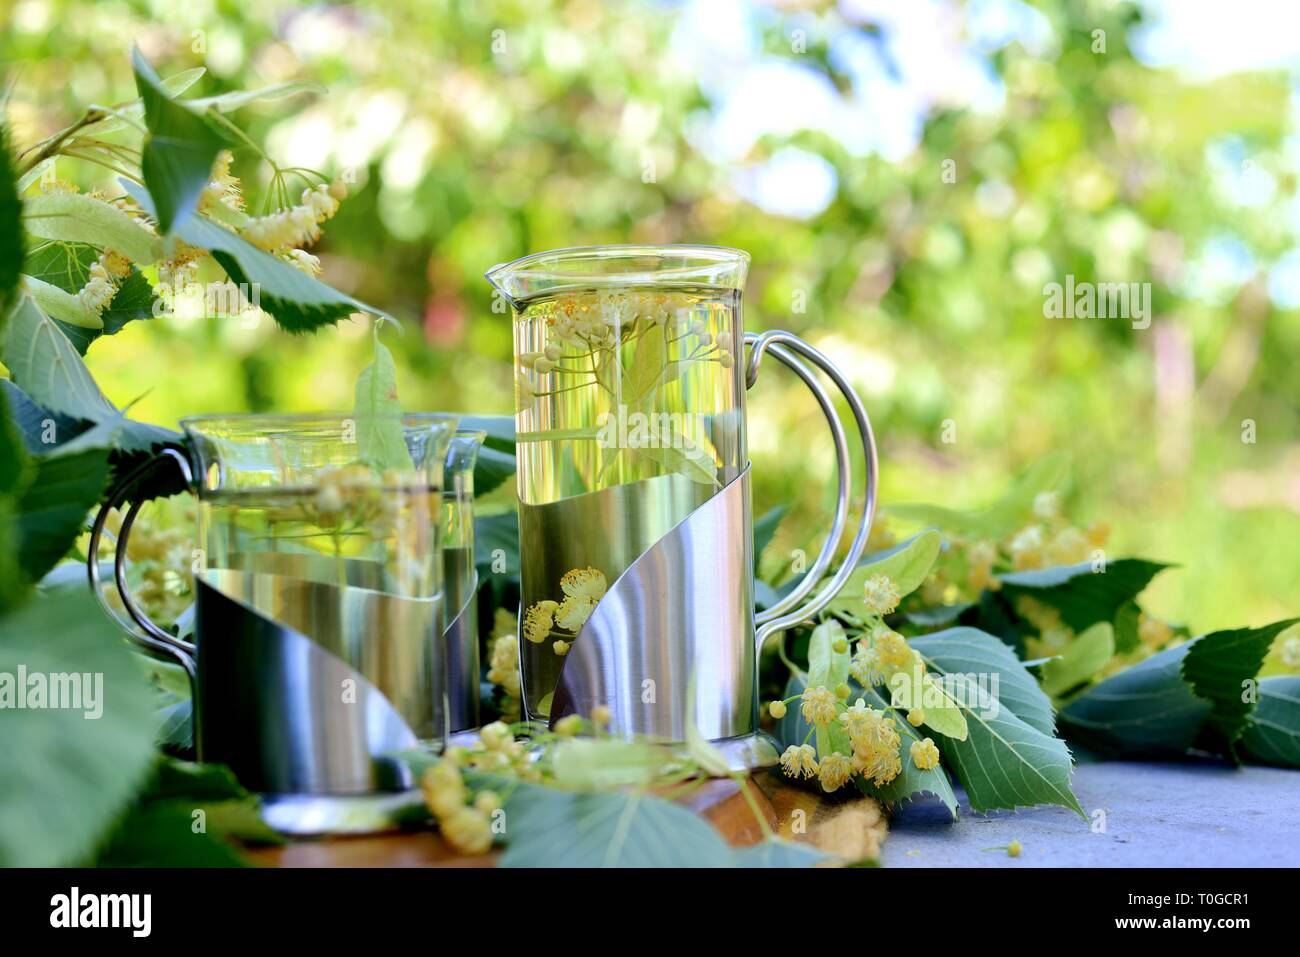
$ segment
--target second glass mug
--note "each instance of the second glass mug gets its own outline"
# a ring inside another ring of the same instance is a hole
[[[113,583],[135,627],[127,631],[152,653],[177,660],[189,674],[194,695],[195,744],[200,760],[226,763],[248,789],[272,795],[362,795],[411,787],[409,772],[388,753],[422,746],[440,751],[447,733],[443,619],[442,499],[444,466],[457,420],[446,416],[414,415],[363,421],[346,415],[195,416],[182,422],[189,454],[168,447],[120,483],[94,521],[89,548],[90,583],[100,598],[98,545],[110,510],[131,499],[134,486],[171,465],[198,500],[199,530],[195,567],[195,641],[185,641],[160,628],[139,608],[126,586],[125,569],[129,535],[142,501],[136,499],[124,515],[116,545]],[[387,441],[362,445],[357,436],[365,429],[387,430]]]
[[[766,638],[814,615],[832,600],[864,552],[874,514],[877,468],[874,438],[862,403],[838,368],[813,347],[787,331],[745,335],[740,302],[750,256],[740,250],[708,246],[613,246],[565,249],[535,254],[492,269],[485,276],[512,306],[516,366],[516,419],[522,596],[520,630],[521,672],[526,715],[551,725],[568,714],[608,710],[611,732],[683,742],[692,729],[717,743],[735,767],[770,766],[778,757],[770,740],[758,733],[757,656]],[[827,418],[838,464],[838,501],[827,539],[801,583],[776,605],[754,614],[751,507],[744,397],[769,352],[807,383]],[[808,598],[829,569],[848,524],[850,464],[846,435],[834,404],[808,363],[826,373],[845,398],[864,449],[866,505],[844,560],[821,590]]]

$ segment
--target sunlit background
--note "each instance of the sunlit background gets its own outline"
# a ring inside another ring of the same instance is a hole
[[[865,396],[881,439],[884,501],[976,506],[997,496],[1022,468],[1055,449],[1073,451],[1075,470],[1066,510],[1077,522],[1108,521],[1114,550],[1182,564],[1150,589],[1148,607],[1195,630],[1269,621],[1300,611],[1300,265],[1299,8],[1268,2],[1074,2],[846,0],[842,3],[672,2],[408,2],[325,4],[87,0],[7,1],[2,70],[14,86],[8,111],[21,147],[73,121],[88,103],[115,103],[135,96],[126,50],[135,41],[164,74],[204,65],[198,95],[307,78],[329,91],[255,106],[233,116],[284,165],[315,167],[352,179],[351,194],[318,247],[326,280],[392,312],[406,328],[391,339],[407,408],[512,412],[509,318],[494,311],[484,269],[533,250],[608,242],[709,242],[747,248],[754,262],[746,297],[747,328],[789,327],[834,357]],[[112,400],[161,425],[198,411],[348,409],[356,374],[369,358],[368,327],[356,321],[306,339],[225,319],[138,322],[94,345],[87,360]],[[803,386],[772,373],[749,396],[757,508],[797,501],[777,545],[806,548],[825,519],[831,452]],[[1070,274],[1081,282],[1151,282],[1153,319],[1146,330],[1122,320],[1045,318],[1043,287]],[[235,158],[255,208],[267,170],[246,151]],[[95,168],[65,165],[59,176],[117,191]]]

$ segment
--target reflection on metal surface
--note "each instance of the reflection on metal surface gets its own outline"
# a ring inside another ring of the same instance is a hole
[[[262,800],[262,816],[266,823],[282,833],[303,836],[326,834],[368,834],[397,829],[408,812],[424,807],[423,795],[417,788],[393,793],[354,795],[267,795]]]
[[[752,590],[752,535],[748,521],[750,492],[748,469],[647,548],[608,589],[564,660],[550,715],[552,723],[569,713],[588,715],[596,704],[611,709],[611,731],[621,735],[644,734],[671,741],[684,741],[689,721],[709,740],[750,735],[757,727],[756,670]],[[696,691],[692,715],[687,712],[687,687],[694,675]],[[585,539],[599,536],[603,528],[581,530]]]
[[[521,555],[521,576],[525,593],[549,594],[567,569],[593,567],[602,571],[611,583],[705,501],[713,490],[675,473],[616,486],[538,506],[519,504],[520,542],[528,545]],[[550,653],[528,655],[533,649],[521,640],[522,665],[521,674],[525,703],[553,692],[565,659]],[[533,720],[546,720],[546,715],[528,713]],[[541,689],[531,687],[535,681]]]
[[[209,569],[196,580],[196,618],[198,635],[198,732],[205,760],[226,763],[251,790],[274,793],[355,794],[410,786],[409,772],[383,754],[419,746],[420,740],[441,739],[445,717],[441,670],[437,669],[437,599],[408,599],[356,587],[345,588],[262,573]]]

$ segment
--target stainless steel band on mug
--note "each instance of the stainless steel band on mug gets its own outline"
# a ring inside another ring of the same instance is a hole
[[[877,452],[871,424],[861,400],[845,377],[825,355],[800,338],[788,332],[773,330],[761,334],[747,333],[744,342],[751,348],[746,370],[746,387],[751,389],[756,382],[763,354],[769,352],[798,375],[810,388],[826,416],[835,446],[839,479],[837,500],[832,527],[817,558],[797,587],[780,602],[756,616],[756,645],[760,651],[767,638],[816,614],[828,605],[852,574],[866,547],[875,513],[878,472]],[[812,591],[832,561],[846,526],[850,494],[850,464],[845,434],[829,395],[802,362],[805,358],[823,371],[841,391],[853,414],[863,446],[865,466],[865,501],[862,516],[847,555],[837,572],[821,591],[803,606],[789,610]]]

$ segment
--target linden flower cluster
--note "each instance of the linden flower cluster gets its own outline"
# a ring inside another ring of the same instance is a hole
[[[456,849],[467,854],[481,854],[488,851],[493,842],[492,817],[502,806],[500,798],[492,790],[481,790],[475,795],[471,795],[463,780],[460,768],[451,754],[427,770],[422,777],[421,786],[426,804],[436,820],[444,838]]]
[[[87,282],[78,292],[77,296],[83,306],[90,312],[97,316],[101,314],[117,292],[118,282],[131,274],[131,263],[126,257],[107,248],[89,268]]]
[[[855,775],[861,775],[879,787],[891,782],[902,771],[901,740],[894,719],[884,711],[869,707],[860,697],[853,706],[840,710],[839,697],[824,687],[808,688],[803,694],[801,710],[806,720],[818,727],[838,726],[848,737],[849,754],[836,750],[819,758],[811,744],[790,745],[781,756],[781,766],[786,776],[805,779],[817,778],[823,790],[828,793],[835,791],[849,783]],[[924,770],[938,765],[938,748],[929,737],[912,743],[909,755],[915,766]],[[773,714],[784,713],[784,708],[771,707]]]
[[[519,721],[521,714],[521,683],[519,665],[519,645],[517,635],[517,618],[505,609],[497,609],[490,646],[489,668],[487,674],[488,680],[503,690],[500,706],[502,717],[509,721]]]
[[[499,720],[485,726],[480,730],[478,739],[470,748],[456,747],[449,749],[445,757],[453,761],[458,767],[467,766],[477,771],[511,775],[525,781],[536,782],[541,780],[541,772],[523,743],[516,740],[508,725]]]
[[[129,571],[132,592],[138,603],[151,619],[166,624],[173,623],[193,600],[193,584],[191,575],[193,506],[185,506],[178,515],[170,511],[160,515],[150,510],[143,511],[134,523],[128,545]],[[103,593],[113,607],[126,613],[116,589],[107,586]],[[106,521],[106,528],[115,535],[120,531],[121,515],[114,510]]]
[[[529,607],[524,616],[523,631],[524,638],[534,644],[541,644],[550,639],[555,638],[551,646],[554,654],[563,657],[607,590],[606,576],[598,569],[588,567],[568,571],[561,577],[560,588],[564,596],[563,601],[542,600]],[[557,628],[566,633],[557,638],[554,633]]]
[[[583,385],[594,385],[609,390],[612,377],[603,373],[612,368],[617,376],[622,372],[618,351],[646,335],[659,335],[667,347],[659,381],[672,363],[716,361],[725,369],[734,366],[734,338],[728,330],[712,334],[706,321],[692,316],[695,304],[685,293],[608,291],[566,296],[555,301],[546,317],[547,342],[541,351],[520,354],[519,365],[542,376],[557,373],[576,380],[553,391],[541,390],[522,374],[516,379],[521,399],[530,400]]]
[[[313,244],[321,237],[320,224],[331,218],[336,213],[341,201],[347,196],[347,186],[339,180],[329,184],[320,184],[303,190],[299,204],[264,216],[251,219],[240,231],[241,236],[260,248],[272,253],[285,253],[296,247]]]

